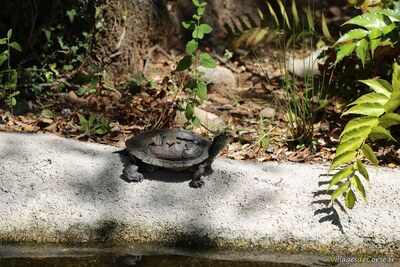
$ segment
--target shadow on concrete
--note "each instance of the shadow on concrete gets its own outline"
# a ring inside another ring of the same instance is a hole
[[[334,205],[335,203],[340,209],[340,210],[346,213],[346,211],[342,204],[336,199],[332,204],[331,199],[332,190],[321,189],[317,191],[313,192],[313,199],[319,198],[318,200],[314,200],[311,204],[319,207],[314,212],[314,216],[318,216],[322,215],[318,221],[321,223],[328,222],[337,227],[341,233],[344,233],[343,227],[341,221],[340,216]],[[326,187],[329,185],[329,181],[321,181],[317,183],[319,187]],[[322,174],[318,177],[331,177],[333,174],[328,175],[326,174]]]
[[[155,181],[159,181],[169,183],[181,183],[189,181],[192,179],[193,173],[187,171],[183,171],[179,172],[167,170],[162,168],[157,168],[154,172],[150,172],[143,170],[139,169],[143,175],[145,180]],[[133,164],[128,156],[125,152],[121,151],[113,152],[118,154],[120,159],[122,163],[124,168],[132,164]],[[136,183],[135,181],[131,181],[125,178],[122,174],[122,168],[120,178],[125,181],[129,183]]]

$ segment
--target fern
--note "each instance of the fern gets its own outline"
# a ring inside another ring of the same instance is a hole
[[[328,172],[338,167],[343,166],[340,170],[333,175],[329,185],[328,190],[337,185],[331,196],[331,201],[333,201],[342,194],[345,194],[345,202],[347,207],[352,209],[357,201],[353,189],[359,192],[366,203],[367,201],[365,187],[360,178],[362,176],[369,187],[369,174],[360,158],[363,157],[369,160],[377,169],[378,161],[371,147],[365,142],[369,139],[373,141],[380,139],[395,140],[388,129],[391,126],[400,124],[400,115],[394,112],[400,105],[400,67],[396,62],[393,66],[393,72],[391,85],[387,80],[378,79],[360,80],[374,91],[362,96],[353,102],[349,104],[350,108],[341,116],[352,114],[364,115],[353,119],[348,122],[340,136],[340,143]]]
[[[314,24],[310,7],[308,8],[306,13],[307,17],[307,26],[303,27],[298,15],[297,8],[295,0],[292,0],[291,5],[291,16],[287,13],[284,5],[281,0],[277,0],[277,2],[282,20],[280,21],[275,11],[267,0],[266,2],[268,9],[268,14],[263,14],[259,8],[258,11],[258,18],[254,18],[250,15],[246,14],[247,23],[244,18],[238,17],[237,22],[232,17],[230,24],[226,23],[224,25],[229,38],[230,38],[234,47],[238,47],[243,45],[247,46],[254,46],[258,44],[262,41],[268,43],[282,37],[286,40],[286,47],[306,36],[314,33]],[[326,25],[325,19],[323,17],[323,24],[324,34],[327,39],[332,40]],[[272,18],[272,24],[266,21],[266,17]]]
[[[400,29],[400,3],[395,1],[393,9],[387,9],[377,10],[357,16],[347,21],[342,25],[356,25],[360,27],[349,31],[338,39],[334,45],[336,48],[336,58],[335,65],[345,57],[349,56],[355,53],[356,57],[361,60],[363,67],[369,55],[373,59],[375,50],[380,46],[394,45],[399,43]]]

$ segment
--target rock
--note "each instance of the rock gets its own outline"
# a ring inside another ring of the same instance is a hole
[[[213,69],[205,68],[200,65],[197,69],[205,73],[200,79],[207,83],[209,86],[210,91],[218,92],[222,96],[232,96],[233,92],[236,87],[236,81],[235,77],[232,72],[232,71],[227,68],[219,66]]]
[[[226,105],[232,103],[232,100],[225,97],[221,97],[216,94],[213,94],[209,96],[209,100],[210,100],[217,103],[222,105]]]
[[[194,111],[195,115],[199,118],[203,126],[213,131],[218,131],[223,130],[226,126],[226,125],[222,118],[212,113],[203,110],[197,107],[195,107]],[[178,111],[176,116],[175,119],[175,124],[183,126],[187,121],[184,112],[180,112]]]
[[[276,109],[268,107],[260,111],[259,116],[263,118],[270,119],[271,119],[275,116],[276,112]]]
[[[321,48],[316,50],[316,51],[311,52],[310,55],[304,58],[289,58],[287,62],[287,67],[289,72],[299,77],[303,77],[315,75],[321,75],[321,74],[318,68],[318,64],[322,64],[325,62],[325,58],[317,59],[317,58],[322,52],[323,51],[327,49],[327,47],[321,47]]]

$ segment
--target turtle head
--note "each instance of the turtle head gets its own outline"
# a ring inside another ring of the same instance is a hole
[[[221,150],[223,150],[230,141],[232,137],[226,132],[225,132],[218,135],[214,138],[212,143],[210,147],[209,148],[209,157],[211,158],[215,158]]]

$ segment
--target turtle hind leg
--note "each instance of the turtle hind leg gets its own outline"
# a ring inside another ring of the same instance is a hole
[[[205,183],[204,182],[201,178],[205,173],[205,166],[203,165],[199,165],[197,170],[195,172],[192,179],[189,184],[190,187],[194,188],[198,188],[203,187]]]
[[[123,176],[124,180],[131,182],[141,182],[144,178],[143,174],[139,172],[139,170],[138,166],[132,164],[124,168],[122,176]]]

